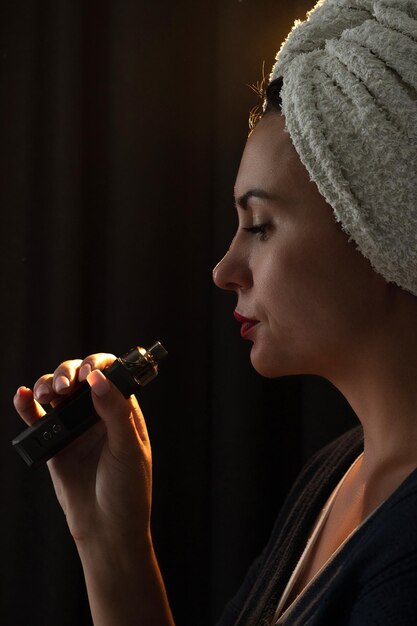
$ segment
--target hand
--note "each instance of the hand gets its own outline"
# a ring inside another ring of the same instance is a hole
[[[92,397],[95,408],[101,420],[47,463],[59,502],[66,516],[70,532],[77,543],[87,542],[98,534],[108,538],[121,537],[127,540],[131,537],[147,539],[149,534],[152,482],[151,450],[145,421],[135,396],[127,400],[100,371],[115,361],[115,355],[101,353],[91,355],[83,360],[78,359],[62,362],[53,374],[42,375],[35,383],[33,391],[25,387],[20,387],[14,398],[14,407],[29,426],[46,413],[41,405],[49,403],[54,407],[67,395],[72,393],[80,381],[87,379],[92,389]]]

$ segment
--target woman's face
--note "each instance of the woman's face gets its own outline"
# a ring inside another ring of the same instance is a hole
[[[258,123],[248,140],[242,157],[235,188],[239,226],[229,250],[213,271],[216,286],[233,291],[238,295],[236,313],[257,322],[254,326],[242,325],[242,331],[253,343],[251,354],[252,364],[260,374],[270,377],[294,374],[317,374],[331,378],[343,361],[358,357],[364,339],[368,340],[376,330],[386,294],[387,283],[372,268],[336,222],[332,209],[320,194],[301,162],[284,127],[284,117],[278,113],[268,113]]]

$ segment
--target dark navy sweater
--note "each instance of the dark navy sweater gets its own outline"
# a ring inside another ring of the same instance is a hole
[[[362,524],[299,599],[285,621],[285,626],[417,626],[417,470],[415,470],[366,522]],[[356,427],[316,454],[304,468],[285,502],[277,519],[268,544],[250,569],[236,596],[229,602],[217,626],[271,626],[279,600],[302,552],[315,521],[331,493],[349,467],[363,449],[363,433],[361,427]]]

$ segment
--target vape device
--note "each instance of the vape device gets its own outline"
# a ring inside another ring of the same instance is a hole
[[[91,393],[91,389],[87,381],[80,382],[74,393],[66,397],[53,409],[14,439],[12,444],[30,468],[38,467],[56,454],[100,419],[94,408]],[[166,356],[167,352],[160,342],[156,342],[148,349],[135,347],[123,356],[118,358],[102,372],[120,391],[127,399],[150,381],[157,376],[159,361]]]

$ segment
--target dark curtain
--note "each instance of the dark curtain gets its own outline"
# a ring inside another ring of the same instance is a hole
[[[302,463],[311,453],[354,423],[355,417],[344,399],[328,382],[316,377],[261,378],[249,365],[249,344],[242,342],[232,314],[235,298],[212,287],[211,269],[227,248],[236,225],[232,187],[247,134],[248,111],[259,102],[249,87],[270,71],[275,53],[295,18],[302,18],[313,2],[282,0],[159,1],[131,0],[17,0],[1,3],[0,25],[1,109],[1,333],[3,352],[1,363],[1,560],[0,623],[9,626],[87,626],[91,623],[80,564],[45,468],[29,471],[9,443],[24,428],[13,408],[12,398],[19,385],[32,386],[39,375],[53,370],[63,360],[102,351],[121,354],[137,344],[146,346],[159,339],[170,352],[157,378],[140,396],[153,443],[154,469],[153,534],[177,625],[208,626],[216,621],[227,599],[235,592],[247,568],[266,541],[275,516]]]

